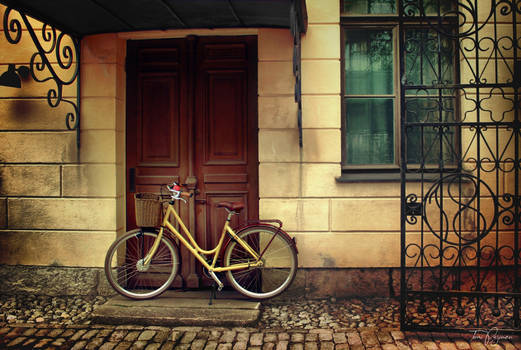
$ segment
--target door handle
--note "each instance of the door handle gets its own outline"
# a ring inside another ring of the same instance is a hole
[[[207,202],[207,200],[203,198],[199,199],[195,199],[195,203],[198,204],[206,204]],[[196,196],[201,193],[200,192],[199,189],[194,189],[194,193],[193,191],[194,196]]]
[[[136,192],[136,169],[134,168],[130,168],[129,171],[129,191],[132,192]]]

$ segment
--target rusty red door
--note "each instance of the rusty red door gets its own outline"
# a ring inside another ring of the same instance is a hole
[[[127,53],[127,140],[126,144],[127,160],[127,229],[135,227],[133,196],[135,192],[158,192],[160,185],[174,180],[185,184],[197,194],[186,204],[179,204],[178,208],[184,222],[194,234],[201,247],[208,248],[216,244],[224,219],[224,210],[214,207],[217,202],[226,200],[243,201],[247,206],[235,223],[258,218],[257,99],[256,64],[257,60],[256,37],[198,37],[192,36],[184,39],[129,41]],[[193,288],[205,284],[200,268],[186,250],[182,250],[182,274],[175,284]]]

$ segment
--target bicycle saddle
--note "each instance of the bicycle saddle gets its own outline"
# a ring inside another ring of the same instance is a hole
[[[223,207],[231,211],[234,211],[238,213],[245,207],[244,203],[240,202],[233,202],[223,201],[225,202],[220,202],[215,206],[219,207]]]

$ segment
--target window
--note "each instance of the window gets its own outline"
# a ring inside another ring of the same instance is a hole
[[[394,75],[393,34],[393,29],[387,28],[378,29],[374,28],[353,28],[347,27],[344,31],[345,38],[344,79],[344,99],[346,147],[346,160],[348,164],[354,165],[373,164],[394,164],[396,156],[394,149],[395,139],[395,120],[396,92]]]
[[[439,128],[432,124],[454,120],[456,113],[454,90],[443,88],[455,83],[455,53],[450,36],[442,35],[429,24],[435,21],[449,31],[456,27],[456,19],[450,17],[450,0],[421,0],[412,2],[408,0],[343,0],[342,8],[343,76],[343,172],[398,171],[400,158],[400,115],[403,110],[408,121],[412,123],[432,123],[429,127],[423,126],[408,128],[406,157],[408,163],[415,163],[423,167],[453,164],[456,160],[455,141],[458,131]],[[404,11],[408,14],[399,19],[399,1],[403,1]],[[400,44],[399,35],[404,38]],[[440,149],[443,154],[440,158]]]

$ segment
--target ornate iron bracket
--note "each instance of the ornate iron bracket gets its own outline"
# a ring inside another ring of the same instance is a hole
[[[73,111],[66,114],[65,123],[68,130],[76,131],[76,139],[78,150],[80,146],[80,84],[79,80],[80,56],[80,39],[67,34],[48,24],[43,24],[40,35],[37,35],[25,13],[9,7],[4,13],[3,26],[5,37],[10,44],[18,44],[22,36],[22,24],[18,17],[11,16],[12,12],[16,11],[23,22],[37,50],[31,57],[28,69],[32,78],[37,82],[43,83],[52,80],[57,85],[47,92],[47,101],[50,107],[56,108],[63,102],[72,106]],[[64,98],[63,93],[63,88],[73,84],[77,85],[76,100]],[[51,56],[56,62],[53,67]]]
[[[299,146],[303,148],[302,127],[302,116],[301,81],[302,72],[301,63],[301,34],[306,32],[307,26],[307,19],[302,15],[307,12],[302,8],[306,6],[304,1],[296,0],[291,2],[290,13],[290,30],[294,40],[293,55],[293,73],[295,77],[295,84],[294,93],[295,101],[298,105],[297,112],[297,122],[299,134]]]

